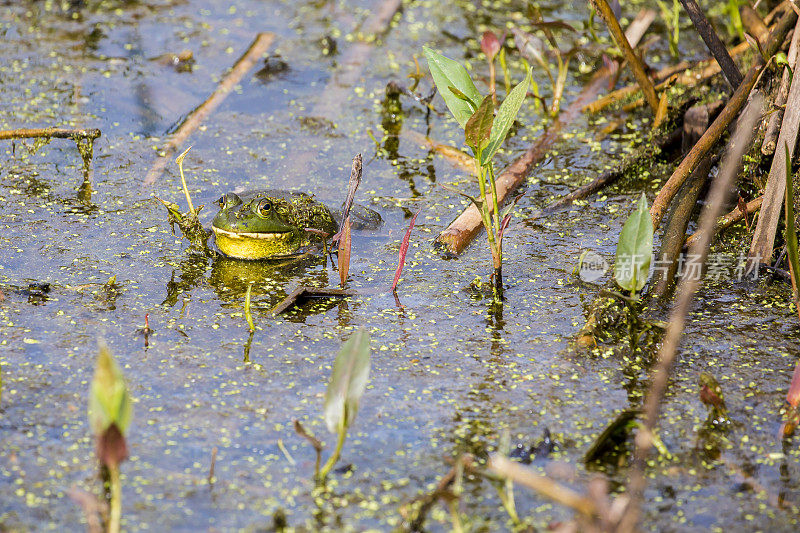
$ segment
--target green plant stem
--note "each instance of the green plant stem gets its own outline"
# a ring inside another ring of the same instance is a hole
[[[489,88],[492,95],[492,99],[494,106],[497,106],[496,85],[496,71],[494,61],[492,58],[489,62],[490,74],[490,86]]]
[[[255,328],[251,313],[251,292],[253,284],[251,281],[248,285],[245,298],[245,316],[251,333],[255,331]]]
[[[319,481],[323,482],[327,477],[330,471],[339,459],[345,440],[347,432],[347,427],[340,427],[340,428],[335,449],[320,471],[317,477]]]
[[[119,475],[119,465],[113,465],[115,466],[108,465],[111,494],[110,513],[108,527],[107,529],[108,533],[117,533],[120,531],[121,514],[121,500],[122,496],[121,491],[121,485]]]
[[[502,488],[498,488],[498,493],[504,508],[511,518],[513,523],[518,527],[521,523],[518,514],[516,511],[515,500],[513,488],[513,481],[509,478],[505,478],[504,485]]]

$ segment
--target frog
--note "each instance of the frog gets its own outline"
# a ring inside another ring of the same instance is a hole
[[[212,222],[212,228],[218,249],[225,255],[232,258],[250,260],[276,259],[295,255],[300,248],[338,233],[343,210],[332,209],[306,192],[271,189],[259,189],[238,193],[230,192],[221,196],[217,202],[219,210]],[[377,229],[383,224],[378,212],[357,204],[352,204],[349,214],[353,229]]]

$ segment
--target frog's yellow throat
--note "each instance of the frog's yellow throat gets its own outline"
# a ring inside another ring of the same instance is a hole
[[[216,244],[226,256],[242,259],[264,259],[289,255],[296,251],[299,245],[296,241],[292,232],[274,233],[262,233],[232,232],[212,226],[216,240]]]

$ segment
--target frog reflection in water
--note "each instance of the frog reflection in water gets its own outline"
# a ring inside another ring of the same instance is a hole
[[[253,190],[241,193],[227,193],[218,200],[220,210],[212,222],[212,227],[218,248],[226,255],[233,258],[254,260],[276,258],[292,255],[300,248],[320,239],[323,233],[330,237],[338,231],[341,214],[339,210],[332,210],[306,193],[295,191],[269,190]],[[378,229],[382,223],[380,214],[365,207],[354,204],[351,208],[350,217],[353,229]]]

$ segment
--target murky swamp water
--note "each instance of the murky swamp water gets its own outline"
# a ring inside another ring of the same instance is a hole
[[[413,72],[413,56],[427,43],[460,60],[468,59],[479,76],[487,76],[475,37],[518,22],[524,4],[405,1],[388,31],[369,47],[365,68],[352,88],[329,85],[355,44],[359,25],[374,7],[370,2],[190,1],[0,2],[0,128],[60,125],[101,128],[87,182],[73,141],[56,139],[32,154],[22,142],[0,144],[0,313],[2,384],[0,411],[0,530],[81,530],[85,521],[81,509],[65,495],[73,487],[97,493],[99,485],[86,407],[99,337],[107,341],[125,373],[136,403],[128,440],[132,457],[122,466],[125,530],[261,530],[270,527],[275,510],[284,509],[289,525],[298,529],[388,530],[400,524],[399,505],[433,486],[449,467],[442,460],[467,450],[484,457],[507,427],[515,444],[534,445],[548,428],[557,447],[534,468],[566,461],[578,471],[568,482],[580,489],[589,475],[580,457],[616,412],[640,401],[645,372],[615,356],[587,357],[569,346],[600,286],[583,284],[570,274],[582,249],[589,248],[612,258],[620,228],[641,189],[652,197],[659,180],[612,189],[573,209],[530,224],[523,220],[555,195],[568,191],[620,157],[633,128],[597,143],[598,118],[577,120],[529,180],[505,243],[507,299],[500,315],[489,313],[489,300],[467,290],[477,275],[485,279],[492,262],[482,238],[457,259],[444,260],[430,245],[465,203],[438,185],[474,186],[461,172],[404,137],[385,139],[378,157],[368,132],[412,130],[461,146],[456,124],[402,98],[402,114],[385,97],[384,86]],[[786,285],[727,279],[705,286],[690,319],[682,356],[665,405],[662,439],[674,457],[653,463],[645,523],[654,530],[796,530],[798,518],[743,482],[743,474],[797,506],[800,488],[797,437],[784,447],[776,439],[781,407],[797,355],[798,328]],[[380,212],[386,221],[382,231],[354,235],[350,285],[359,295],[348,300],[311,304],[275,319],[269,309],[299,285],[336,286],[338,274],[324,257],[287,267],[194,257],[171,231],[153,193],[183,203],[176,166],[171,165],[153,188],[141,184],[167,132],[213,91],[220,78],[262,30],[276,33],[269,61],[256,67],[189,141],[193,146],[185,165],[196,204],[206,204],[202,218],[207,225],[223,192],[259,187],[301,189],[335,205],[341,203],[354,153],[364,153],[364,181],[356,199]],[[332,445],[322,420],[322,398],[339,345],[360,325],[369,328],[373,350],[371,379],[341,461],[352,469],[335,475],[334,497],[324,501],[312,495],[313,450],[291,430],[295,417]],[[698,432],[707,416],[695,386],[701,369],[720,377],[734,424],[724,440],[712,444]],[[461,511],[472,529],[501,530],[510,526],[495,493],[487,484],[469,483]],[[569,517],[568,512],[517,487],[519,513],[540,526]],[[545,123],[530,105],[501,159],[508,163],[534,139]],[[421,207],[399,293],[400,308],[389,291],[408,218]],[[584,5],[541,4],[546,14],[581,26],[588,16]],[[573,63],[566,100],[574,99],[596,62],[585,54]],[[190,72],[178,72],[158,57],[191,49],[196,63]],[[244,289],[253,281],[256,330],[251,342],[243,313]],[[680,46],[684,58],[701,58],[702,47],[688,28]],[[451,527],[445,508],[437,506],[427,524],[436,531]],[[669,62],[663,38],[650,54],[655,66]],[[147,347],[139,334],[146,313],[155,332]],[[218,449],[214,484],[206,481],[213,447]],[[120,294],[104,294],[101,286],[115,274]],[[26,290],[31,282],[51,284],[45,295]],[[612,481],[625,483],[626,469],[611,468]],[[535,78],[547,93],[546,76],[538,71]],[[326,86],[337,98],[325,100]]]

